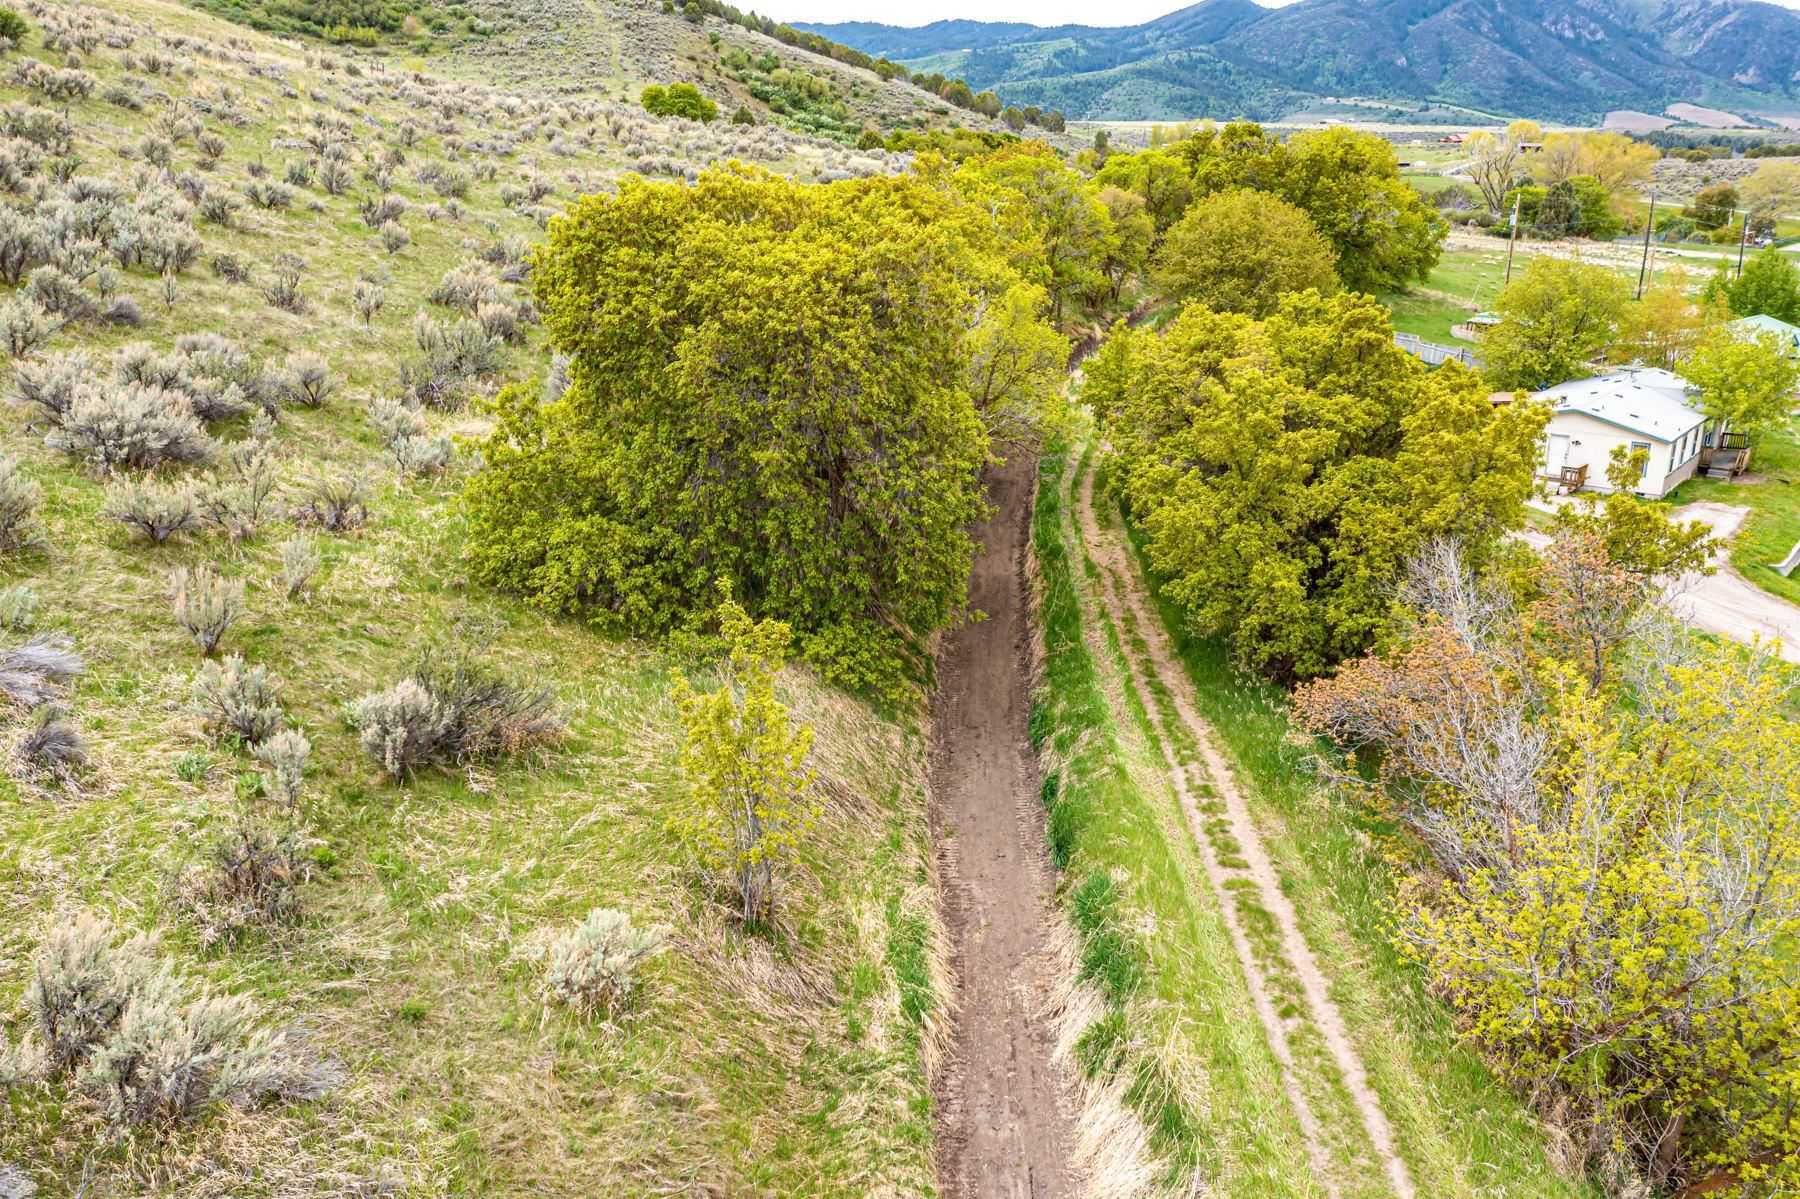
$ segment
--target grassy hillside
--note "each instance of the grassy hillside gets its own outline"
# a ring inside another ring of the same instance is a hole
[[[678,175],[733,156],[802,176],[892,170],[895,161],[769,127],[695,126],[586,96],[485,87],[478,56],[446,60],[457,78],[285,43],[162,0],[120,0],[103,7],[34,3],[25,45],[0,64],[0,102],[67,114],[72,144],[47,151],[4,203],[28,217],[70,198],[51,161],[72,161],[76,188],[114,180],[117,212],[154,210],[201,242],[197,257],[165,278],[134,262],[105,286],[136,301],[141,324],[73,319],[34,354],[87,350],[98,373],[128,343],[167,352],[180,334],[218,333],[270,371],[301,349],[323,354],[339,386],[322,409],[283,405],[271,437],[281,481],[255,534],[239,540],[205,528],[152,547],[101,516],[108,485],[80,461],[47,446],[45,411],[21,404],[0,410],[0,445],[43,490],[44,547],[0,561],[4,586],[30,589],[37,631],[65,632],[87,663],[67,702],[95,763],[74,787],[0,781],[0,1033],[20,1034],[28,961],[48,920],[84,911],[157,936],[183,976],[252,997],[271,1020],[302,1029],[346,1080],[323,1101],[220,1115],[190,1130],[107,1141],[100,1115],[61,1086],[29,1085],[0,1094],[0,1154],[48,1195],[545,1195],[922,1193],[931,1189],[926,1081],[932,940],[919,731],[789,672],[785,698],[816,725],[827,813],[772,940],[746,939],[666,827],[681,798],[668,672],[697,664],[639,644],[614,642],[467,583],[460,554],[459,475],[472,466],[459,448],[442,474],[401,475],[364,412],[369,400],[402,395],[401,362],[417,359],[415,312],[450,326],[467,312],[427,298],[455,267],[490,300],[483,319],[524,321],[522,341],[496,346],[500,366],[451,388],[455,398],[546,369],[513,262],[558,205],[631,169]],[[210,948],[170,879],[246,812],[283,821],[251,755],[205,733],[189,702],[200,653],[171,617],[170,574],[206,562],[245,586],[247,614],[221,646],[278,675],[289,720],[313,740],[312,767],[293,821],[312,846],[297,919]],[[425,772],[405,786],[385,782],[345,721],[345,704],[402,676],[421,649],[462,622],[496,630],[488,661],[505,676],[551,687],[569,731],[545,752]],[[615,1023],[582,1019],[545,1000],[539,957],[546,942],[604,904],[666,931],[667,951],[646,970],[639,1003]],[[369,522],[343,535],[314,531],[325,561],[315,590],[290,600],[282,583],[282,547],[320,477],[363,479]],[[18,65],[28,59],[91,73],[91,95],[49,105]],[[456,403],[421,409],[426,439],[478,430],[481,416]],[[283,255],[298,256],[302,312],[270,302]],[[385,194],[402,200],[390,249],[362,209]],[[386,298],[365,328],[351,301],[374,287]],[[209,429],[228,443],[253,436],[242,414]],[[234,198],[228,225],[206,219],[222,195]],[[340,195],[322,184],[333,163],[348,174]]]

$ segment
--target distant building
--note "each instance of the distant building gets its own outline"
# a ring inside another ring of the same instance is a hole
[[[1537,395],[1552,405],[1552,415],[1546,428],[1542,476],[1565,490],[1613,490],[1606,474],[1615,447],[1648,450],[1649,461],[1634,491],[1641,496],[1660,499],[1712,461],[1724,432],[1701,411],[1691,386],[1670,371],[1648,368],[1627,368],[1558,385]]]
[[[1466,134],[1459,132],[1454,132],[1442,136],[1438,139],[1439,143],[1457,145],[1463,144],[1466,140]]]
[[[1780,342],[1785,353],[1792,357],[1800,357],[1800,328],[1771,316],[1755,315],[1730,321],[1728,326],[1735,332],[1748,338],[1768,334],[1774,334]]]

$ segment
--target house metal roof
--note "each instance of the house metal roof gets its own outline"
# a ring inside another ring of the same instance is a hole
[[[1773,332],[1781,341],[1784,347],[1790,351],[1800,350],[1800,327],[1771,316],[1759,314],[1730,321],[1730,328],[1754,335]]]
[[[1694,404],[1689,384],[1671,372],[1654,368],[1631,368],[1564,383],[1538,394],[1552,404],[1553,413],[1578,413],[1663,442],[1672,442],[1706,421],[1704,415]]]

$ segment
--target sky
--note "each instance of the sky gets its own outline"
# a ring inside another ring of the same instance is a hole
[[[1071,23],[1117,26],[1138,24],[1186,6],[1189,0],[968,0],[767,0],[757,10],[782,21],[830,22],[837,21],[873,21],[914,27],[942,19],[970,19],[992,21],[1021,21],[1043,26]],[[1278,7],[1293,0],[1257,0],[1269,7]],[[1800,8],[1800,0],[1774,0],[1788,7]],[[752,7],[739,0],[739,7]]]

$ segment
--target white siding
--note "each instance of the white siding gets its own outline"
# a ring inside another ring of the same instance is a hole
[[[1684,434],[1675,443],[1625,429],[1580,413],[1560,413],[1552,416],[1546,431],[1546,446],[1549,433],[1562,433],[1570,436],[1567,466],[1587,465],[1586,488],[1603,492],[1611,490],[1606,474],[1613,448],[1637,443],[1650,445],[1650,462],[1644,481],[1636,493],[1652,498],[1660,498],[1695,473],[1703,438],[1700,425]],[[1672,451],[1676,465],[1670,469]]]

